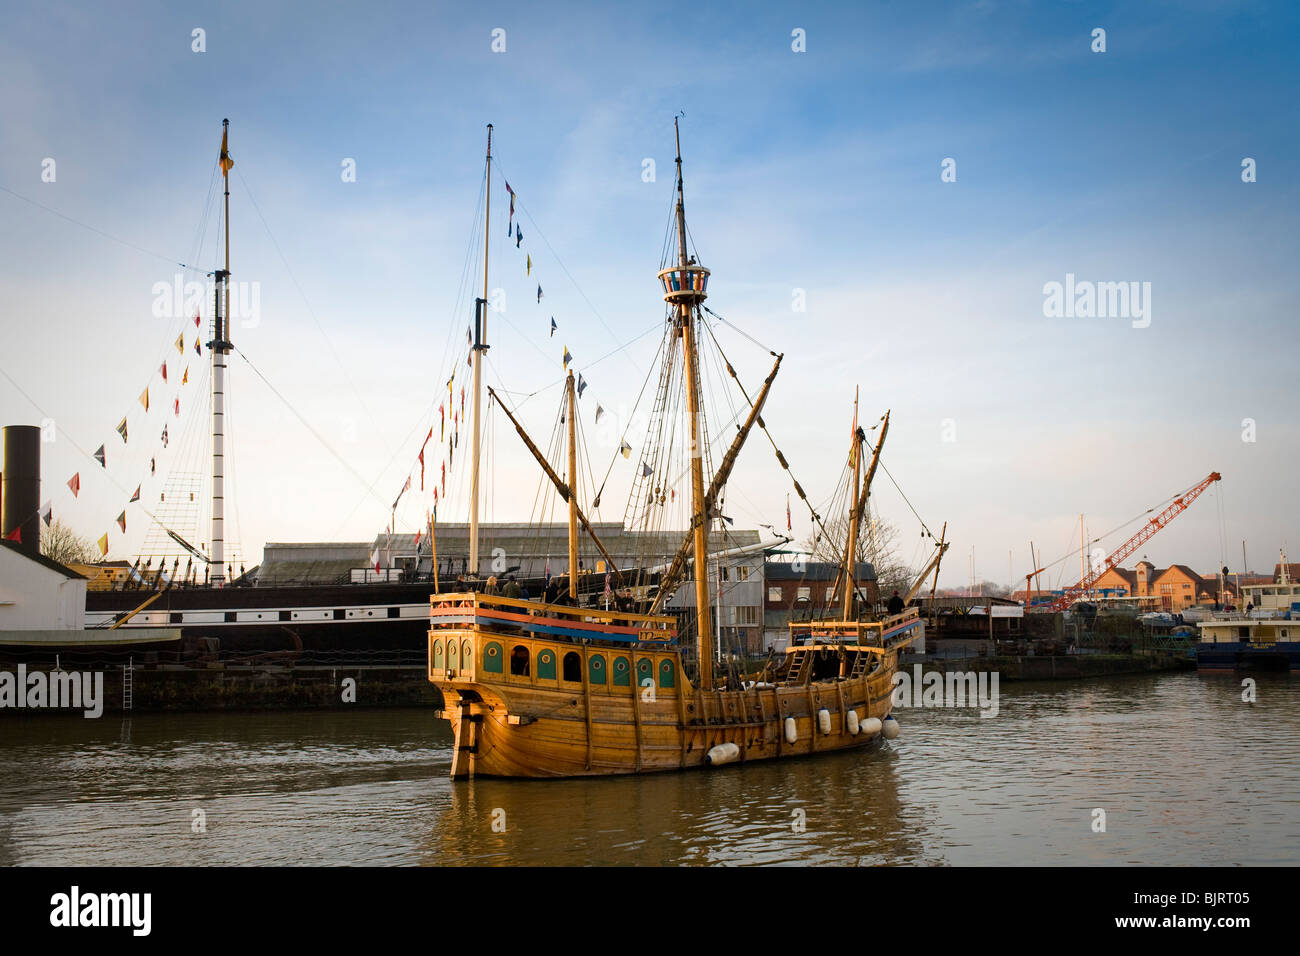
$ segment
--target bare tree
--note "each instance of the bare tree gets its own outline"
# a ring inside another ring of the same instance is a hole
[[[915,580],[916,570],[908,566],[898,555],[897,545],[899,532],[893,524],[879,517],[869,505],[859,528],[856,552],[860,560],[869,561],[875,568],[878,592],[884,599],[895,590],[905,594]],[[838,564],[844,560],[843,550],[848,536],[848,515],[841,515],[825,521],[827,534],[814,533],[804,543],[805,549],[811,553],[814,560]]]
[[[80,563],[89,564],[97,559],[97,550],[89,540],[78,534],[68,525],[56,518],[50,525],[41,529],[40,551],[43,555],[62,564]]]

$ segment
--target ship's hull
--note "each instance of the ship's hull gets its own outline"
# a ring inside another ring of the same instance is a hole
[[[794,757],[865,747],[879,736],[891,709],[897,649],[847,645],[803,648],[806,677],[733,690],[700,690],[686,680],[677,646],[633,641],[623,645],[598,639],[576,642],[539,636],[575,623],[578,613],[556,620],[556,608],[519,603],[514,621],[481,623],[482,606],[467,606],[460,615],[434,616],[429,635],[429,676],[446,701],[440,715],[450,721],[455,737],[452,776],[548,778],[650,773]]]
[[[1197,668],[1201,673],[1230,673],[1243,670],[1275,670],[1300,672],[1300,642],[1279,641],[1268,644],[1213,642],[1202,642],[1196,646]]]

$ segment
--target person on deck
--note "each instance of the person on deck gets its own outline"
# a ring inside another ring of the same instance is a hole
[[[895,615],[901,613],[906,605],[896,589],[887,604],[888,611],[891,615]]]
[[[519,599],[522,595],[520,585],[516,582],[515,575],[511,574],[507,577],[507,582],[502,591],[502,595],[509,598]]]
[[[499,594],[498,581],[495,575],[493,575],[488,578],[484,589],[484,593],[491,595]]]

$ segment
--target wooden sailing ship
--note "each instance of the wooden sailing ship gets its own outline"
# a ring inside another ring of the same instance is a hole
[[[690,455],[691,525],[648,606],[637,611],[578,606],[578,540],[588,534],[617,580],[623,577],[579,506],[576,485],[575,385],[570,370],[565,388],[568,457],[567,480],[558,474],[513,415],[507,414],[569,511],[567,595],[549,603],[475,591],[431,595],[427,674],[445,699],[440,714],[455,730],[451,777],[572,777],[666,771],[817,754],[862,747],[898,732],[890,713],[898,654],[921,633],[916,608],[878,618],[863,607],[856,578],[858,532],[888,426],[887,414],[863,479],[866,435],[854,420],[850,458],[852,488],[835,615],[791,624],[791,643],[783,657],[744,679],[737,673],[715,674],[709,574],[709,528],[720,515],[719,496],[743,442],[759,416],[781,361],[779,356],[711,483],[705,484],[703,455]],[[704,442],[697,335],[710,272],[688,255],[679,138],[676,195],[677,260],[659,272],[671,335],[682,350],[691,448]],[[679,618],[658,613],[694,564],[693,656],[679,642]],[[475,422],[471,527],[476,527],[478,503],[478,401],[485,315],[480,301],[473,352]],[[490,210],[491,134],[489,127],[487,204]],[[471,564],[477,568],[476,542],[471,540]]]

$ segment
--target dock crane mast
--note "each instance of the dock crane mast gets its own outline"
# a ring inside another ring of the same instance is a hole
[[[1092,569],[1077,585],[1065,589],[1064,593],[1050,604],[1034,609],[1049,612],[1063,611],[1079,598],[1091,590],[1102,576],[1129,556],[1173,519],[1184,511],[1213,483],[1222,479],[1220,473],[1213,472],[1184,494],[1178,496],[1166,507],[1142,526],[1139,530],[1104,559],[1101,567]],[[1027,582],[1038,572],[1034,571],[1027,576]]]

